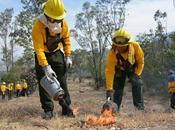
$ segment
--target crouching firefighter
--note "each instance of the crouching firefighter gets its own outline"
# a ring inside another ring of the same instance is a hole
[[[121,105],[123,93],[126,78],[127,76],[132,85],[132,89],[133,103],[135,107],[139,110],[144,110],[143,92],[142,85],[142,81],[140,77],[144,67],[144,54],[140,46],[137,42],[130,41],[131,37],[131,36],[125,29],[121,28],[122,29],[117,30],[113,36],[112,41],[112,46],[107,56],[106,61],[105,75],[106,77],[106,94],[107,98],[110,97],[117,105],[119,110]]]
[[[49,0],[43,4],[43,11],[44,13],[39,16],[36,20],[33,26],[32,33],[32,37],[35,53],[35,64],[36,74],[38,82],[39,83],[42,78],[45,74],[49,80],[53,80],[55,77],[59,81],[61,88],[63,88],[64,92],[64,96],[63,99],[65,100],[60,100],[59,103],[62,107],[62,115],[71,116],[73,114],[71,109],[70,108],[71,101],[67,86],[66,77],[66,69],[72,65],[72,61],[70,57],[71,56],[71,52],[70,33],[68,28],[68,24],[64,18],[66,14],[64,7],[63,1],[61,0]],[[53,116],[53,109],[54,107],[53,102],[46,91],[44,90],[40,84],[39,85],[39,90],[40,100],[42,107],[44,111],[44,115],[43,118],[46,119],[51,119]]]

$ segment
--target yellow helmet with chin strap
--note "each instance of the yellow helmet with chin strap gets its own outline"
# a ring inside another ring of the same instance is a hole
[[[115,33],[112,38],[113,44],[113,45],[118,46],[126,46],[130,43],[127,42],[131,39],[131,35],[127,32],[129,31],[124,30],[126,29],[121,28],[119,29],[115,32]]]
[[[42,4],[43,10],[44,10],[44,14],[45,14],[49,17],[53,19],[59,20],[64,18],[66,15],[65,8],[64,10],[64,5],[62,0],[48,0],[48,1]]]

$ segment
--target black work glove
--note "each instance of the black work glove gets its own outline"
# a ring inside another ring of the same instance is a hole
[[[106,93],[106,99],[110,98],[111,101],[112,99],[113,94],[112,90],[107,90]]]
[[[131,75],[129,79],[132,83],[136,84],[143,85],[143,81],[141,80],[140,76],[136,75],[138,74],[134,74],[132,75]]]

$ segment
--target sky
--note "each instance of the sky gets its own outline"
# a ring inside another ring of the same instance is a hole
[[[167,32],[170,32],[175,31],[175,8],[173,5],[173,0],[134,0],[126,6],[129,13],[126,17],[126,24],[125,22],[126,27],[131,34],[136,35],[139,33],[148,32],[151,28],[155,29],[156,23],[153,18],[154,15],[157,10],[159,10],[162,12],[166,12],[167,14]]]
[[[156,25],[156,23],[153,18],[154,15],[157,10],[168,13],[167,14],[167,32],[170,32],[175,31],[175,8],[173,5],[173,0],[131,0],[131,1],[126,7],[127,11],[126,12],[126,17],[125,26],[124,26],[133,36],[134,37],[140,33],[147,32],[152,28],[153,29],[155,29]],[[77,0],[77,2],[70,2],[70,0],[64,0],[68,13],[67,17],[66,17],[70,24],[72,28],[74,27],[75,19],[75,14],[79,13],[82,9],[82,4],[86,1],[84,0]],[[96,0],[87,0],[90,2],[93,4],[94,4]]]
[[[153,18],[154,15],[157,10],[160,10],[167,13],[167,32],[170,32],[175,31],[175,9],[173,5],[173,0],[131,0],[131,1],[126,7],[127,10],[126,15],[125,28],[132,34],[133,38],[134,39],[136,35],[140,33],[147,32],[152,28],[153,29],[155,29],[156,25],[156,23]],[[70,26],[70,28],[74,28],[75,20],[75,15],[80,12],[81,12],[83,3],[87,1],[87,0],[64,0],[65,8],[67,10],[67,14],[66,18]],[[20,2],[20,0],[0,0],[0,12],[1,12],[6,8],[14,8],[14,14],[16,15],[22,10],[22,6]],[[75,49],[79,46],[75,43],[73,43],[73,49]],[[93,4],[94,4],[96,0],[88,0],[90,2]]]

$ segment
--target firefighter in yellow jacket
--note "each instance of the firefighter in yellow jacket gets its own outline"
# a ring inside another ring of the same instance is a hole
[[[131,82],[132,86],[133,103],[135,107],[139,110],[144,110],[143,91],[142,85],[142,81],[140,77],[142,73],[144,66],[144,54],[140,46],[137,42],[131,41],[130,42],[131,36],[125,29],[121,28],[117,30],[113,36],[112,41],[112,47],[109,52],[106,59],[106,66],[105,70],[106,80],[106,96],[111,98],[118,106],[118,110],[120,107],[122,101],[123,91],[125,83],[126,78],[127,76],[130,82]],[[112,94],[113,94],[113,98],[112,99]],[[114,94],[113,92],[114,89]]]
[[[20,82],[17,82],[15,85],[16,97],[19,97],[22,90],[22,86],[21,86]]]
[[[6,91],[7,91],[7,87],[5,82],[2,82],[1,86],[2,98],[3,99],[5,99]]]
[[[14,84],[13,83],[9,83],[7,86],[8,94],[8,100],[12,99],[12,95],[14,87]]]
[[[68,107],[71,103],[71,102],[69,94],[67,87],[66,78],[66,69],[72,65],[71,54],[71,49],[70,34],[67,21],[64,19],[66,15],[63,2],[62,0],[48,0],[47,2],[43,4],[43,9],[44,13],[39,16],[36,20],[33,27],[32,31],[32,35],[33,43],[35,51],[35,66],[38,83],[45,74],[51,82],[55,77],[56,77],[60,83],[61,87],[63,88],[65,93],[64,98],[64,99]],[[44,114],[43,118],[46,119],[51,119],[53,116],[53,102],[44,89],[39,85],[39,87],[40,101],[42,105],[43,111],[44,109]],[[70,116],[72,115],[72,111],[67,107],[62,105],[62,100],[60,100],[59,103],[62,107],[62,115]]]
[[[28,85],[26,81],[26,80],[23,79],[21,83],[22,88],[21,95],[22,96],[26,96],[24,95],[28,96]]]

